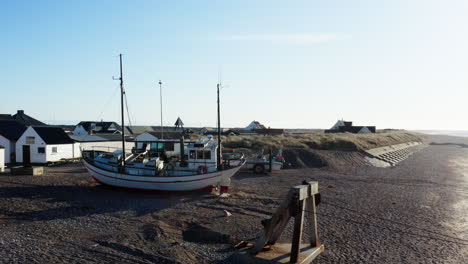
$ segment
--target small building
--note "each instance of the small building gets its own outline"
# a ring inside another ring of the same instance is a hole
[[[38,126],[29,126],[17,141],[16,144],[16,161],[20,163],[27,164],[36,163],[41,164],[63,160],[77,158],[81,156],[79,148],[79,143],[75,143],[60,127]]]
[[[73,135],[79,135],[102,134],[121,134],[122,132],[122,127],[115,122],[103,121],[98,122],[92,121],[81,121],[81,122],[77,124],[73,131]],[[132,131],[127,128],[126,129],[125,133],[128,134],[132,134]]]
[[[256,120],[252,121],[245,129],[244,127],[244,130],[248,130],[250,131],[258,129],[266,129],[266,127],[258,121],[254,121]]]
[[[4,149],[4,155],[5,163],[8,164],[16,162],[16,145],[17,141],[25,131],[27,127],[23,124],[13,119],[9,119],[5,120],[0,120],[0,144]]]
[[[353,126],[352,123],[354,122],[350,121],[338,120],[332,128],[328,130],[325,130],[325,133],[345,133],[345,132],[358,134],[371,133],[375,133],[376,131],[376,127],[374,126]]]
[[[222,135],[227,136],[236,136],[240,135],[240,131],[236,129],[227,129],[227,130],[222,132]]]

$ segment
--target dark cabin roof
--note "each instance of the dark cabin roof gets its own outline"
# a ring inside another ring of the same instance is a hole
[[[16,141],[19,139],[26,129],[26,126],[23,124],[14,120],[0,120],[0,135],[1,135],[7,139]]]
[[[46,124],[41,122],[41,121],[35,119],[28,115],[24,114],[24,111],[22,110],[18,110],[16,114],[12,116],[13,119],[25,125],[30,126],[45,126]]]
[[[178,131],[163,131],[163,138],[166,139],[180,139],[181,135],[182,137],[182,132]],[[152,132],[146,132],[158,138],[159,140],[161,137],[161,131],[156,131]]]
[[[47,144],[69,144],[74,143],[74,139],[73,141],[60,127],[37,126],[36,126],[33,126],[33,128],[37,133],[45,142]]]

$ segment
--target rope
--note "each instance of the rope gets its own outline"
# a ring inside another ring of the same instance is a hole
[[[125,105],[127,113],[127,115],[130,129],[131,128],[133,128],[131,120],[130,115],[128,104],[126,92],[124,94]],[[121,128],[124,129],[126,128]]]

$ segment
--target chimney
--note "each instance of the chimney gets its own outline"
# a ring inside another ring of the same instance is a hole
[[[17,115],[21,116],[24,115],[24,110],[17,110]]]

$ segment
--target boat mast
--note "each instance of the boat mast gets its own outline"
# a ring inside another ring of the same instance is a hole
[[[220,120],[220,102],[219,93],[220,85],[218,82],[217,87],[217,106],[218,130],[217,137],[218,135],[218,139],[217,158],[217,165],[218,171],[221,167],[221,139]]]
[[[124,115],[124,96],[125,92],[123,86],[123,79],[122,60],[122,54],[119,55],[120,61],[120,76],[119,81],[120,79],[121,97],[121,118],[122,134],[121,132],[122,138],[122,158],[121,165],[123,169],[125,166],[125,134]]]
[[[163,81],[159,80],[160,92],[160,107],[161,123],[161,139],[163,139],[163,114],[162,97],[162,82]]]

